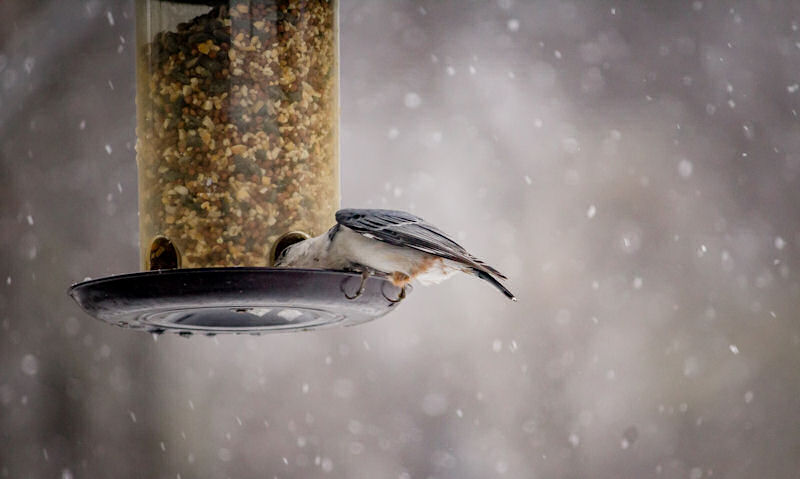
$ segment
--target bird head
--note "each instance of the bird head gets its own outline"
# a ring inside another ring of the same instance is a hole
[[[298,252],[291,253],[292,247],[309,239],[309,235],[305,233],[297,231],[293,231],[285,234],[278,238],[273,245],[270,256],[274,267],[289,267],[293,265]]]
[[[330,242],[326,234],[321,236],[306,239],[300,238],[276,249],[275,254],[275,259],[273,263],[274,267],[305,268],[318,268],[325,267],[325,262],[327,246]]]

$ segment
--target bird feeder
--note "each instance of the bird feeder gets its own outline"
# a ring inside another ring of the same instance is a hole
[[[335,223],[335,213],[339,206],[338,81],[338,25],[336,0],[201,0],[189,1],[137,0],[137,152],[141,273],[92,280],[72,286],[70,293],[86,311],[102,319],[126,326],[183,332],[260,332],[358,323],[387,313],[400,291],[383,278],[370,279],[356,300],[349,290],[359,289],[360,277],[351,273],[315,270],[270,269],[275,257],[292,243],[323,233]]]

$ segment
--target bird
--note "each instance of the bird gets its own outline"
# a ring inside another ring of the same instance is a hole
[[[323,234],[294,243],[281,251],[273,264],[279,268],[308,268],[342,270],[360,272],[362,277],[361,284],[356,294],[347,298],[354,299],[363,293],[366,279],[373,274],[385,276],[397,287],[402,288],[398,301],[405,297],[406,287],[413,279],[424,285],[439,283],[459,272],[470,274],[488,282],[511,300],[516,301],[516,296],[499,281],[508,279],[502,273],[475,257],[441,230],[417,216],[403,211],[380,209],[341,209],[335,213],[336,224]]]

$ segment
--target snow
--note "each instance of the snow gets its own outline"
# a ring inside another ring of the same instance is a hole
[[[627,232],[622,235],[621,240],[621,245],[624,252],[631,254],[636,253],[640,249],[641,245],[641,234],[637,231],[633,230]]]
[[[678,166],[678,171],[681,177],[685,178],[689,178],[692,174],[693,170],[693,166],[692,162],[684,158],[679,161]]]
[[[35,58],[31,57],[26,57],[23,64],[23,68],[29,76],[32,72],[35,65]]]
[[[144,453],[169,466],[164,477],[195,477],[205,469],[240,478],[247,467],[281,477],[364,475],[405,479],[480,474],[581,476],[580,456],[590,453],[596,476],[645,477],[659,467],[662,477],[717,478],[721,456],[735,469],[774,467],[778,474],[792,475],[782,418],[797,388],[774,392],[761,386],[789,374],[780,368],[758,368],[799,351],[800,339],[791,308],[797,291],[796,247],[800,221],[793,213],[800,177],[800,144],[793,134],[800,96],[800,76],[790,68],[773,68],[766,83],[750,67],[790,64],[800,53],[797,16],[784,16],[787,2],[772,2],[767,9],[741,1],[732,15],[712,2],[665,3],[669,20],[641,5],[497,0],[460,5],[442,2],[361,2],[341,14],[342,39],[352,50],[341,54],[341,207],[379,206],[411,210],[452,233],[468,250],[506,274],[521,302],[507,305],[481,282],[466,276],[443,287],[418,288],[392,315],[360,327],[262,337],[195,335],[190,341],[123,331],[90,321],[63,292],[73,280],[139,270],[134,106],[133,95],[133,7],[87,0],[76,9],[81,21],[45,35],[22,35],[52,10],[74,11],[51,0],[10,32],[9,48],[0,55],[0,88],[8,133],[0,146],[11,185],[0,227],[10,259],[0,275],[0,335],[6,340],[8,377],[0,378],[0,404],[17,423],[19,437],[52,438],[49,422],[37,419],[90,403],[92,417],[65,417],[108,424],[89,437],[78,427],[61,441],[18,441],[2,476],[93,476],[117,455],[91,454],[94,446],[154,433]],[[81,45],[59,36],[72,29],[78,39],[92,38],[90,55],[48,57]],[[759,458],[769,447],[751,442],[753,428],[776,437],[771,465]],[[753,452],[745,457],[718,455],[720,430],[731,447]],[[641,428],[642,442],[619,433],[633,422]],[[74,79],[49,92],[47,75]],[[658,453],[676,441],[687,446],[664,459]],[[50,51],[32,48],[45,39],[60,47]],[[44,303],[36,292],[55,292],[60,299]],[[209,192],[231,184],[197,182]],[[86,20],[85,5],[92,5],[94,20]],[[722,407],[706,408],[708,396]],[[699,38],[686,25],[703,29]]]
[[[419,107],[422,102],[421,97],[416,92],[410,92],[405,94],[404,100],[404,104],[407,108],[411,109],[415,109]]]
[[[500,352],[502,350],[503,344],[502,340],[498,339],[495,339],[492,343],[492,351],[496,352]]]
[[[22,359],[21,364],[21,369],[23,373],[29,376],[33,376],[37,374],[39,366],[38,360],[34,355],[30,354],[26,354]]]

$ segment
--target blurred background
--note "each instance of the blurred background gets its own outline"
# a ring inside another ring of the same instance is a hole
[[[615,1],[432,0],[406,1],[341,0],[342,206],[399,208],[412,211],[455,235],[467,248],[508,274],[519,303],[512,303],[483,282],[465,276],[435,287],[418,287],[394,314],[354,328],[254,337],[158,337],[105,325],[83,314],[65,293],[71,282],[138,270],[134,82],[134,13],[133,2],[8,0],[0,3],[0,443],[0,477],[121,478],[261,477],[466,478],[634,477],[699,478],[796,478],[800,472],[800,347],[798,264],[800,212],[800,4],[788,0],[651,2]]]

